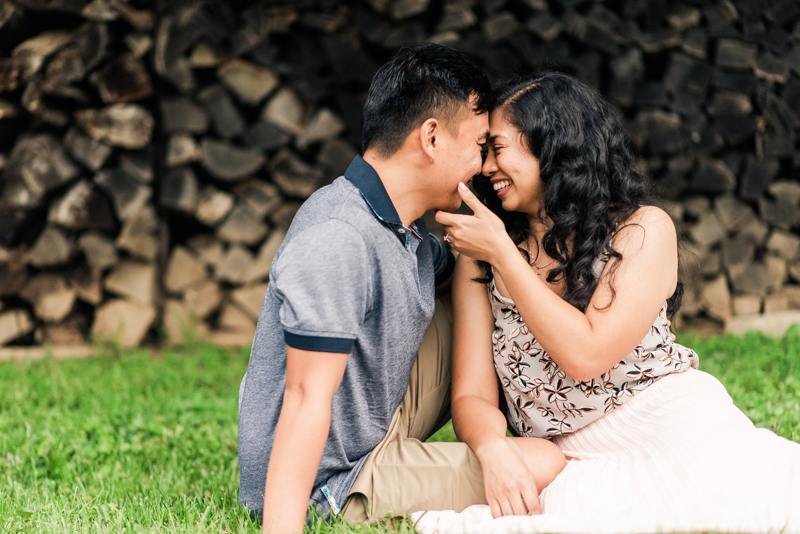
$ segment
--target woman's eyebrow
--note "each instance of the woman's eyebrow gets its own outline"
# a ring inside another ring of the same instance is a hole
[[[493,143],[495,140],[500,139],[504,139],[506,138],[502,135],[493,135],[495,136],[490,136],[487,141]]]

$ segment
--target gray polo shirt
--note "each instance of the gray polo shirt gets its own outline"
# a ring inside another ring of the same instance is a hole
[[[299,210],[271,266],[269,284],[260,315],[242,390],[238,440],[240,476],[240,502],[258,515],[263,508],[265,478],[285,386],[286,374],[286,345],[303,350],[349,354],[344,376],[332,402],[331,426],[309,504],[317,504],[327,520],[332,500],[340,509],[367,456],[384,437],[393,414],[405,394],[412,365],[434,310],[434,287],[451,276],[455,260],[436,238],[429,234],[422,219],[404,227],[376,171],[358,155],[341,177],[312,195]]]

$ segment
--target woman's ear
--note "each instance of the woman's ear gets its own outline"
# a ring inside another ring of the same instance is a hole
[[[420,141],[420,145],[424,154],[427,156],[431,163],[435,161],[435,154],[440,142],[439,136],[441,132],[441,126],[438,120],[434,118],[430,118],[423,122],[419,130]]]

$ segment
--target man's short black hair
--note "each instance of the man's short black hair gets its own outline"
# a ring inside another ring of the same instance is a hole
[[[486,73],[465,55],[451,48],[436,44],[400,48],[391,60],[377,71],[371,83],[364,109],[364,121],[362,137],[362,150],[373,149],[382,157],[388,157],[398,150],[412,130],[431,117],[439,119],[452,132],[451,127],[457,126],[456,119],[462,119],[462,110],[471,105],[474,113],[486,112],[491,106],[491,86]]]

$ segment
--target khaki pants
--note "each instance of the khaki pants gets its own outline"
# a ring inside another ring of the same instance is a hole
[[[387,514],[402,515],[421,510],[451,510],[460,511],[473,504],[486,504],[481,467],[477,458],[466,443],[425,443],[450,417],[451,348],[452,340],[450,320],[441,304],[437,301],[434,317],[423,339],[416,362],[412,369],[405,397],[394,414],[387,434],[371,453],[351,489],[341,515],[348,521],[358,523],[383,519]],[[508,440],[514,450],[522,456],[516,444]]]

